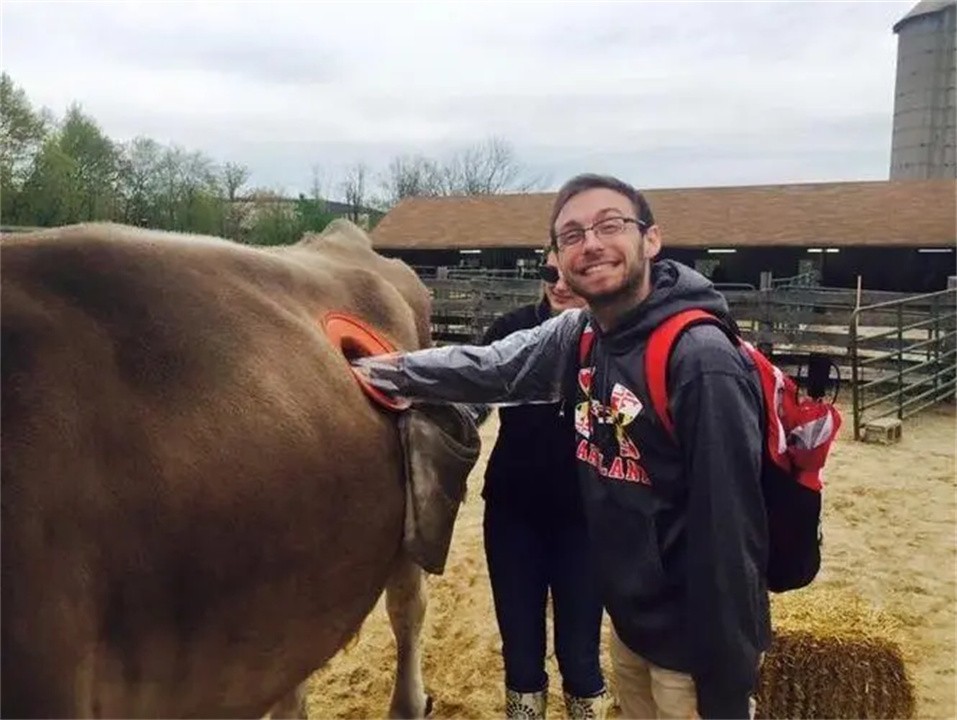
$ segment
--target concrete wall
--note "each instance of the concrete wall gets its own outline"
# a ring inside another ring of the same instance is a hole
[[[957,3],[935,3],[940,9],[907,18],[896,26],[898,35],[898,49],[890,175],[890,179],[957,178],[957,160],[955,156],[957,101],[955,82],[957,78],[957,54],[955,48]]]

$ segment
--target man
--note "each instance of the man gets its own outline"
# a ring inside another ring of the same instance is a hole
[[[390,357],[369,358],[357,364],[386,392],[424,401],[511,404],[562,400],[576,418],[576,449],[585,511],[600,591],[613,625],[611,652],[621,708],[625,717],[672,717],[745,718],[753,714],[752,696],[761,654],[770,642],[770,626],[766,580],[767,524],[760,482],[763,419],[761,392],[752,362],[714,325],[694,325],[679,338],[668,363],[668,395],[677,438],[674,442],[655,415],[643,373],[644,349],[650,332],[670,316],[685,309],[702,308],[730,322],[726,302],[705,277],[667,259],[651,263],[661,250],[662,236],[644,196],[628,184],[611,177],[582,174],[561,187],[552,211],[550,233],[566,283],[589,303],[587,311],[569,310],[535,328],[519,331],[486,347],[450,346]],[[586,322],[596,334],[590,355],[579,369],[578,347]]]

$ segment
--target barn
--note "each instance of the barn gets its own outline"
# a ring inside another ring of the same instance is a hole
[[[776,278],[817,271],[821,284],[839,287],[854,287],[860,274],[867,289],[906,292],[925,292],[943,289],[955,271],[957,180],[933,179],[667,189],[652,189],[644,191],[664,235],[664,255],[696,268],[718,282],[758,284],[762,271],[770,271]],[[377,250],[421,268],[445,266],[514,270],[538,263],[538,252],[547,241],[547,222],[554,193],[406,199],[395,206],[371,233]]]

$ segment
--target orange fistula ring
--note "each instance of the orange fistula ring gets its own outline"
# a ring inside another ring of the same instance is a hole
[[[348,360],[357,358],[396,352],[397,348],[387,339],[359,318],[342,312],[327,312],[321,323],[326,334],[332,344],[339,349]],[[379,406],[392,411],[403,411],[412,405],[408,400],[392,398],[372,386],[358,370],[350,366],[353,376],[366,395]]]

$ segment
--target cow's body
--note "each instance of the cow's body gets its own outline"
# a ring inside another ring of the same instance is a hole
[[[168,235],[109,225],[80,226],[6,238],[0,246],[2,273],[2,706],[3,716],[257,716],[348,643],[392,578],[388,602],[401,653],[392,712],[419,714],[425,708],[416,641],[424,609],[419,572],[400,553],[404,502],[400,444],[394,419],[365,399],[340,351],[330,344],[318,324],[323,311],[342,310],[362,317],[402,348],[415,348],[428,342],[428,294],[408,267],[376,255],[364,234],[339,223],[334,231],[282,250],[264,251],[210,238]]]

